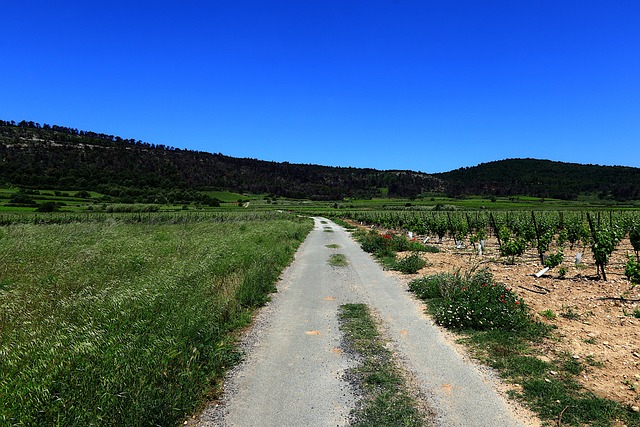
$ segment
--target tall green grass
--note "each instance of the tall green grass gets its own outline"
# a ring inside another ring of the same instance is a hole
[[[197,408],[216,387],[225,369],[238,360],[233,332],[250,321],[252,309],[266,301],[280,273],[313,225],[309,220],[271,218],[264,219],[151,224],[134,224],[116,221],[37,225],[18,224],[0,228],[0,425],[53,425],[76,426],[105,425],[174,425]]]

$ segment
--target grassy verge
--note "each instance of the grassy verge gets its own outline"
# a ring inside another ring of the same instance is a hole
[[[334,216],[332,219],[337,225],[341,226],[347,230],[352,231],[357,229],[357,227],[345,221],[341,218],[337,217]]]
[[[522,401],[539,415],[541,419],[552,425],[591,426],[640,426],[640,415],[613,401],[600,398],[583,388],[577,380],[577,376],[597,362],[592,360],[580,361],[568,355],[561,355],[552,360],[541,358],[535,346],[552,335],[552,327],[532,321],[526,303],[503,285],[494,283],[491,274],[484,269],[473,273],[444,273],[415,280],[408,285],[415,294],[425,300],[436,323],[459,332],[464,336],[461,340],[479,360],[497,370],[505,381],[514,385],[511,396]]]
[[[229,218],[224,222],[141,223],[135,224],[116,221],[42,225],[17,224],[0,228],[0,425],[57,425],[74,426],[97,425],[175,425],[196,409],[215,388],[225,369],[237,361],[233,332],[250,321],[253,309],[267,300],[281,271],[292,259],[294,251],[312,227],[311,220],[260,218],[249,221]]]
[[[412,426],[423,426],[427,425],[423,414],[417,409],[416,402],[411,396],[399,371],[398,367],[394,364],[391,353],[384,345],[383,341],[378,332],[367,305],[363,304],[344,304],[340,308],[341,329],[344,333],[347,350],[357,353],[361,361],[358,367],[352,369],[350,373],[363,392],[362,402],[357,407],[353,415],[354,421],[352,425],[360,427],[371,426],[383,427]]]
[[[406,274],[415,274],[428,263],[419,253],[424,252],[428,249],[424,245],[414,240],[411,241],[404,236],[396,234],[380,234],[372,230],[368,232],[363,230],[360,230],[354,233],[354,237],[360,244],[362,249],[367,252],[372,253],[384,268],[391,270],[396,270]],[[410,254],[399,257],[397,252],[410,252]]]

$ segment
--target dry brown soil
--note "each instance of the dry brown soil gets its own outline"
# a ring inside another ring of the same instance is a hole
[[[507,264],[506,259],[499,256],[497,239],[487,239],[484,255],[479,256],[476,249],[469,244],[457,250],[452,240],[445,239],[442,244],[433,243],[433,239],[426,243],[440,248],[441,253],[428,253],[423,256],[430,262],[416,276],[459,270],[463,272],[478,266],[488,268],[494,275],[496,281],[507,284],[524,300],[538,320],[556,325],[557,329],[553,333],[553,339],[546,340],[540,349],[542,358],[554,359],[556,355],[567,352],[573,357],[583,362],[587,369],[580,375],[582,384],[597,395],[634,406],[640,405],[640,319],[633,316],[634,310],[640,309],[640,303],[602,299],[607,297],[640,300],[640,285],[633,287],[624,275],[624,267],[628,255],[633,253],[628,238],[618,245],[606,269],[607,281],[597,279],[593,257],[589,247],[564,248],[565,260],[561,266],[568,270],[564,279],[558,276],[559,265],[538,279],[534,274],[542,269],[540,260],[535,249],[529,249],[523,257],[516,258],[514,266]],[[550,319],[540,314],[548,310],[556,314],[555,319]],[[583,253],[582,262],[576,266],[575,259],[577,251]]]

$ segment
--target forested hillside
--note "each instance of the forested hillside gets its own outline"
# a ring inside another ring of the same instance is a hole
[[[507,159],[433,175],[409,171],[381,171],[372,169],[344,168],[302,164],[278,163],[175,148],[104,134],[58,126],[23,121],[18,124],[0,120],[0,184],[36,188],[71,190],[93,190],[124,200],[153,203],[167,199],[169,193],[175,194],[167,200],[198,200],[205,204],[214,200],[199,200],[196,190],[222,190],[318,200],[339,200],[346,197],[369,198],[381,196],[411,198],[427,193],[443,193],[455,197],[470,195],[515,196],[519,195],[557,198],[571,200],[585,194],[623,201],[640,199],[640,168],[588,165],[531,159]]]
[[[385,193],[390,197],[414,197],[424,192],[437,191],[443,188],[440,181],[426,174],[407,171],[381,171],[370,169],[345,168],[270,162],[180,149],[109,135],[57,126],[24,121],[19,123],[0,121],[0,183],[41,188],[62,189],[93,190],[112,195],[130,194],[138,199],[142,190],[156,194],[156,189],[229,190],[239,192],[264,193],[287,197],[323,200],[337,200],[347,197],[375,197]]]
[[[447,182],[448,193],[453,196],[474,194],[502,196],[523,195],[542,197],[550,197],[571,200],[577,198],[581,194],[592,194],[604,198],[611,198],[619,201],[636,200],[640,199],[640,168],[612,166],[587,165],[532,159],[509,159],[481,164],[475,167],[463,168],[448,172],[433,175]]]

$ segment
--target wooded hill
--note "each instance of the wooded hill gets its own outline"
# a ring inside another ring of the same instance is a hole
[[[412,198],[428,193],[444,193],[450,196],[479,195],[512,196],[518,195],[574,199],[581,194],[590,194],[622,201],[640,199],[640,168],[585,165],[530,159],[509,159],[432,175],[409,171],[382,171],[373,169],[347,168],[271,162],[181,149],[72,128],[23,121],[19,123],[0,120],[0,185],[12,185],[30,188],[69,190],[94,190],[121,200],[153,203],[158,201],[197,200],[194,190],[222,190],[318,200],[340,200],[346,197],[369,198],[382,196]]]
[[[583,194],[597,195],[601,198],[610,198],[619,201],[640,200],[640,168],[613,166],[588,165],[533,159],[508,159],[481,164],[474,167],[462,168],[448,172],[433,175],[446,182],[448,194],[452,196],[475,194],[501,196],[524,195],[572,200]]]
[[[347,197],[364,198],[379,197],[384,194],[390,197],[415,197],[424,192],[441,191],[444,187],[440,181],[427,174],[408,171],[382,171],[371,169],[346,168],[271,162],[175,148],[102,134],[63,127],[24,121],[19,123],[0,121],[0,183],[37,188],[77,190],[92,190],[118,197],[129,197],[138,201],[153,202],[159,190],[224,190],[319,200],[339,200]]]

